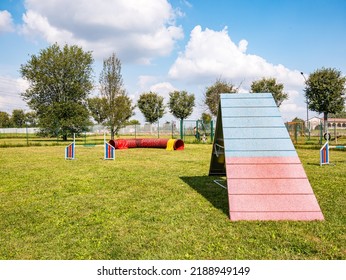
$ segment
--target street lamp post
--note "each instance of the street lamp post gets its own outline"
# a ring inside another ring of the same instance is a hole
[[[308,102],[308,98],[306,95],[307,114],[307,118],[306,116],[307,120],[306,118],[307,121],[306,121],[308,128],[308,140],[310,140],[310,126],[309,119],[309,115],[308,111],[309,112]],[[303,72],[300,72],[300,73],[303,77],[305,81],[305,85],[306,84],[307,80]]]

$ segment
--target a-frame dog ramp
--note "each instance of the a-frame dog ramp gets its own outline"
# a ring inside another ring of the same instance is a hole
[[[254,93],[252,94],[221,94],[219,107],[209,175],[223,175],[227,177],[227,185],[229,200],[230,219],[234,221],[239,220],[323,220],[324,218],[299,158],[293,145],[271,93]]]

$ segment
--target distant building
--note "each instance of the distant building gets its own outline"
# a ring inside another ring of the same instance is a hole
[[[339,129],[346,129],[346,118],[328,118],[328,127],[335,127]],[[322,123],[323,123],[323,118],[315,117],[313,117],[308,120],[310,127],[311,130],[317,129],[315,128]]]
[[[328,121],[328,127],[335,127],[335,126],[340,129],[346,129],[346,118],[329,118]]]

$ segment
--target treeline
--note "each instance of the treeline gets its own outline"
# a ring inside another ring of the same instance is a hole
[[[32,55],[28,61],[20,67],[20,72],[23,78],[29,82],[29,88],[21,94],[28,106],[33,111],[26,113],[22,110],[13,110],[12,115],[0,111],[0,127],[14,127],[37,126],[41,128],[41,134],[49,136],[62,137],[65,141],[68,135],[77,134],[87,130],[89,126],[96,122],[110,128],[112,140],[120,129],[128,124],[134,115],[134,110],[137,105],[148,123],[153,123],[159,121],[168,109],[171,114],[180,120],[182,128],[184,119],[191,115],[195,106],[195,95],[184,90],[177,90],[169,93],[169,101],[165,105],[162,97],[156,92],[145,92],[140,95],[135,105],[124,87],[121,71],[121,62],[115,53],[103,60],[103,68],[99,76],[98,96],[94,97],[90,96],[95,87],[93,70],[92,65],[94,60],[91,52],[85,52],[81,47],[74,45],[60,47],[57,43],[40,51],[39,55]],[[328,68],[322,68],[311,74],[305,81],[305,94],[309,109],[324,114],[325,121],[328,114],[335,114],[343,111],[346,78],[342,76],[339,70]],[[215,83],[205,88],[203,103],[206,109],[201,118],[207,121],[216,116],[220,93],[237,93],[240,88],[227,81],[218,79]],[[250,92],[256,93],[267,92],[272,93],[278,108],[289,95],[284,91],[284,85],[277,82],[275,78],[269,77],[263,77],[262,79],[252,82]]]
[[[37,125],[37,120],[36,113],[34,112],[29,112],[25,113],[24,110],[20,109],[14,109],[10,115],[6,112],[0,111],[0,128],[11,128],[16,127],[14,128],[32,127],[36,127]]]

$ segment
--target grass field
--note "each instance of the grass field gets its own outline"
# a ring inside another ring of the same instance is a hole
[[[184,151],[166,151],[162,149],[133,149],[117,151],[115,161],[104,161],[102,147],[77,147],[75,161],[64,161],[64,148],[60,146],[42,147],[0,148],[0,259],[346,259],[346,152],[331,150],[331,161],[337,165],[319,167],[318,150],[297,150],[325,217],[325,221],[297,222],[288,221],[272,222],[230,222],[228,217],[227,191],[216,186],[208,175],[211,145],[188,144]]]

